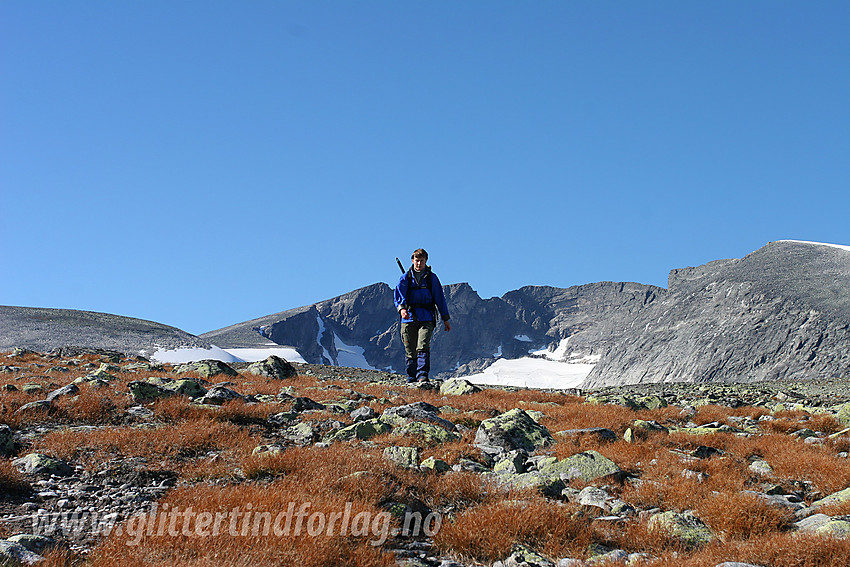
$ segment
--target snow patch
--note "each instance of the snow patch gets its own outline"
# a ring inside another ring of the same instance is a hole
[[[526,335],[518,335],[514,337],[514,339],[523,342],[532,342],[532,339]]]
[[[776,242],[787,242],[805,244],[809,244],[823,246],[831,247],[841,249],[846,251],[850,251],[850,246],[837,244],[817,242],[812,241],[792,240],[780,240]]]
[[[170,350],[158,348],[151,357],[153,361],[172,364],[179,363],[186,363],[201,360],[219,360],[225,362],[240,362],[241,360],[229,352],[214,345],[208,349],[197,347],[186,347]]]
[[[502,354],[503,345],[500,344],[496,352],[494,352],[492,356],[495,358],[499,358],[503,355]]]
[[[151,356],[152,361],[171,364],[194,362],[201,360],[218,360],[224,362],[254,362],[264,360],[273,354],[290,362],[306,363],[305,359],[301,356],[295,348],[276,345],[274,348],[239,348],[223,349],[213,345],[210,349],[186,347],[171,350],[159,349]]]
[[[289,347],[277,345],[273,343],[274,347],[248,348],[229,348],[224,350],[244,362],[255,362],[264,360],[273,355],[281,358],[289,362],[306,363],[306,361],[294,347]]]
[[[337,352],[336,366],[341,366],[366,369],[371,370],[379,370],[370,365],[365,358],[363,348],[358,346],[349,345],[345,343],[334,333],[334,342]]]
[[[463,377],[473,383],[478,384],[540,388],[564,389],[578,387],[596,365],[584,363],[567,363],[538,358],[525,358],[517,359],[499,359],[481,373]]]
[[[317,315],[317,319],[319,327],[319,333],[318,331],[317,341],[320,346],[322,346],[323,356],[329,363],[333,364],[333,359],[330,354],[328,350],[323,346],[321,342],[325,332],[325,326],[321,316]]]

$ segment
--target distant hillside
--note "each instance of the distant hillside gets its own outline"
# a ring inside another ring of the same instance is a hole
[[[5,306],[0,306],[0,351],[7,351],[17,347],[23,347],[42,352],[68,346],[114,350],[133,356],[141,354],[150,357],[158,348],[171,349],[183,347],[210,347],[209,343],[195,336],[173,327],[150,321],[102,313],[74,310]]]

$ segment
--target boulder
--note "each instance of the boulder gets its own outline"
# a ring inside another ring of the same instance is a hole
[[[45,400],[51,402],[59,397],[68,396],[73,396],[79,393],[79,387],[75,384],[72,383],[52,391],[46,396]]]
[[[695,547],[710,543],[716,539],[711,530],[698,518],[689,512],[679,513],[671,511],[654,514],[649,520],[648,525],[649,530],[658,530],[690,547]]]
[[[445,395],[466,395],[476,393],[481,391],[481,388],[464,379],[458,378],[447,380],[440,385],[440,394]]]
[[[816,508],[832,504],[839,504],[850,501],[850,487],[834,493],[812,503],[812,508]]]
[[[385,448],[383,454],[384,458],[393,462],[400,466],[410,468],[416,468],[419,463],[419,448],[415,447],[399,446],[391,446]]]
[[[207,379],[217,375],[235,376],[239,374],[228,365],[221,361],[215,360],[203,360],[179,365],[173,368],[173,373],[178,374],[189,372],[194,372],[203,378]]]
[[[419,421],[412,421],[393,430],[393,436],[408,436],[420,438],[428,445],[434,445],[459,440],[461,436],[432,423]]]
[[[482,421],[476,433],[474,445],[486,453],[497,454],[519,449],[530,453],[553,442],[553,437],[545,427],[535,422],[524,410],[517,408],[492,418]]]
[[[454,423],[438,416],[440,410],[436,407],[425,402],[416,402],[408,405],[387,408],[379,419],[383,422],[394,427],[397,426],[402,426],[413,421],[428,422],[438,426],[448,431],[456,431],[456,427]]]
[[[621,475],[622,471],[614,462],[596,451],[591,450],[586,452],[578,453],[567,458],[556,462],[550,462],[539,467],[539,474],[546,477],[556,477],[565,482],[578,478],[586,482],[613,475]]]
[[[9,541],[20,544],[33,553],[40,554],[48,549],[56,546],[57,544],[56,540],[48,536],[29,534],[17,534],[6,539]]]
[[[175,395],[174,391],[147,381],[132,381],[127,385],[134,402],[141,403],[152,401],[157,399],[169,397]]]
[[[501,562],[494,563],[494,567],[499,563],[504,567],[554,567],[554,563],[538,553],[523,545],[516,545],[512,550],[511,554]]]
[[[363,406],[350,412],[349,416],[356,422],[359,421],[363,421],[376,418],[377,414],[374,409],[369,406]]]
[[[365,421],[358,422],[349,426],[339,429],[326,436],[325,441],[327,442],[357,440],[366,440],[378,435],[389,432],[391,427],[377,419],[373,419]]]
[[[308,397],[295,397],[291,410],[291,411],[300,413],[301,412],[311,410],[322,410],[326,409],[326,405],[315,401]]]
[[[272,355],[262,361],[256,362],[249,365],[244,372],[251,374],[263,376],[273,379],[284,379],[293,377],[297,375],[297,371],[294,366],[284,359],[274,355]]]
[[[297,445],[304,446],[310,445],[320,437],[316,429],[309,422],[300,422],[287,430],[284,436],[286,439]]]
[[[47,475],[54,474],[58,476],[68,476],[73,474],[73,469],[68,464],[61,460],[38,453],[32,453],[15,460],[11,463],[22,473],[39,475]]]
[[[197,399],[197,402],[202,404],[221,405],[234,400],[239,400],[248,401],[247,397],[225,386],[216,385],[212,388],[202,397]]]
[[[41,562],[44,558],[37,554],[32,552],[19,543],[7,540],[0,540],[0,564],[5,565],[31,565]]]
[[[423,461],[420,465],[420,470],[425,471],[429,471],[439,473],[443,473],[449,471],[451,468],[447,462],[436,458],[432,456]]]

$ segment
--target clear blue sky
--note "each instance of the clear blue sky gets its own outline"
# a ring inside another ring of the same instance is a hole
[[[425,1],[85,1],[4,0],[0,5],[0,304],[85,309],[150,319],[199,333],[339,295],[376,282],[396,282],[396,261],[422,245],[443,283],[468,282],[486,299],[529,284],[567,286],[605,280],[666,284],[668,270],[726,257],[740,257],[773,240],[786,238],[850,244],[850,2],[843,1]]]

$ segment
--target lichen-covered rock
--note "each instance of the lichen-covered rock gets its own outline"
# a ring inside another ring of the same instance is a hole
[[[412,421],[393,430],[393,436],[408,436],[417,437],[423,440],[426,444],[431,445],[439,444],[459,440],[460,436],[439,426],[428,422]]]
[[[440,385],[440,394],[445,395],[456,395],[454,396],[466,395],[476,393],[481,391],[481,388],[464,379],[458,378],[447,380]]]
[[[438,408],[425,402],[416,402],[407,405],[388,408],[384,411],[380,418],[381,421],[394,427],[401,426],[414,421],[432,423],[448,431],[455,431],[456,427],[454,423],[437,415],[440,411]]]
[[[39,453],[32,453],[15,460],[11,463],[22,473],[39,475],[47,475],[54,474],[58,476],[67,476],[73,474],[73,469],[64,461]]]
[[[539,468],[539,474],[548,477],[557,477],[563,481],[567,481],[578,478],[586,482],[612,475],[622,474],[622,470],[612,461],[596,451],[592,450],[586,452],[578,453],[560,461],[546,464]]]
[[[320,437],[316,429],[308,422],[301,422],[288,429],[284,436],[288,440],[297,445],[304,446],[310,445]]]
[[[648,525],[649,530],[659,530],[667,535],[676,539],[688,546],[694,547],[707,544],[715,540],[714,534],[701,520],[689,512],[679,513],[671,511],[654,514],[649,520]]]
[[[146,381],[132,381],[127,385],[134,402],[138,403],[142,403],[175,395],[175,392],[162,386],[157,385]]]
[[[451,467],[448,463],[440,459],[436,459],[435,457],[431,456],[423,461],[420,465],[420,469],[424,471],[429,471],[439,473],[443,473],[449,471]]]
[[[383,457],[403,467],[414,468],[418,466],[419,462],[419,448],[415,447],[399,446],[392,446],[384,448]]]
[[[12,454],[14,450],[13,432],[9,426],[4,424],[0,424],[0,456],[7,456]]]
[[[246,373],[268,377],[274,379],[284,379],[293,377],[297,375],[297,371],[294,366],[284,359],[274,355],[272,355],[262,361],[256,362],[248,366],[245,371]]]
[[[812,503],[812,508],[816,508],[827,505],[844,503],[850,501],[850,487],[834,493]]]
[[[500,563],[505,567],[554,567],[554,563],[538,553],[523,545],[516,545],[512,550],[511,554]]]
[[[208,378],[219,375],[234,376],[239,375],[236,371],[228,365],[221,361],[215,360],[203,360],[176,366],[172,371],[176,374],[180,374],[188,372],[194,372],[203,378]]]
[[[357,440],[366,440],[378,435],[389,432],[391,427],[377,419],[370,420],[359,422],[335,431],[326,436],[325,441],[327,442]]]
[[[550,432],[543,426],[534,421],[524,410],[516,408],[498,416],[482,421],[477,431],[474,444],[485,453],[494,454],[520,449],[529,453],[552,443],[553,438]]]

